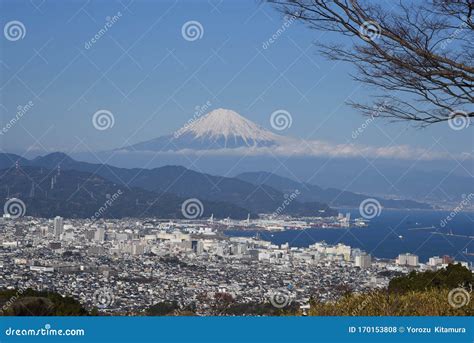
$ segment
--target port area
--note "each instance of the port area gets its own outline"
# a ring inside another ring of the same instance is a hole
[[[364,218],[359,218],[351,219],[349,214],[344,215],[340,213],[338,216],[322,217],[302,217],[276,216],[261,214],[258,219],[234,220],[228,218],[220,220],[214,220],[212,216],[207,221],[207,225],[218,231],[233,230],[271,231],[303,230],[311,228],[332,229],[364,228],[368,226],[369,220]]]

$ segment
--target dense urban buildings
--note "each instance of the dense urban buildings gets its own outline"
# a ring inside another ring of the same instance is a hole
[[[312,297],[324,301],[336,299],[348,289],[357,292],[386,287],[391,277],[417,269],[434,269],[446,266],[447,258],[432,257],[427,265],[419,263],[417,255],[403,254],[396,260],[378,259],[359,249],[342,244],[330,245],[320,241],[305,248],[292,247],[288,244],[275,245],[258,237],[227,237],[222,229],[225,222],[202,220],[161,221],[154,219],[92,220],[55,218],[51,220],[29,217],[13,219],[6,216],[0,220],[1,239],[0,256],[0,288],[50,290],[73,297],[90,309],[97,308],[102,312],[118,314],[140,314],[155,303],[176,302],[179,308],[192,308],[194,313],[205,315],[216,314],[211,306],[216,294],[225,294],[240,303],[268,303],[277,294],[283,294],[286,307],[290,302],[305,311]]]

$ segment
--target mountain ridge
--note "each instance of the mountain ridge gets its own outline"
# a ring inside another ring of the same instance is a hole
[[[68,155],[60,153],[55,153],[23,162],[26,166],[31,166],[55,170],[74,170],[100,176],[109,181],[129,187],[135,187],[158,194],[169,193],[182,198],[196,198],[210,202],[227,203],[246,209],[250,213],[273,213],[285,200],[285,195],[279,191],[267,186],[257,187],[250,183],[234,178],[224,177],[201,173],[179,166],[168,166],[151,169],[142,169],[136,168],[132,169],[120,168],[108,165],[83,162],[73,160]],[[304,203],[297,201],[293,201],[290,205],[285,208],[285,214],[310,216],[315,215],[329,216],[338,213],[325,204],[313,201]],[[0,165],[0,169],[15,168],[15,160],[10,160],[8,165]]]
[[[301,194],[300,196],[303,201],[317,201],[326,203],[330,206],[345,207],[358,207],[362,201],[368,198],[373,198],[380,202],[383,207],[395,209],[403,208],[432,209],[432,206],[409,199],[399,200],[386,199],[381,197],[367,195],[338,189],[330,187],[324,189],[318,186],[307,183],[295,181],[291,179],[268,172],[248,172],[236,175],[236,178],[258,185],[265,184],[283,192],[292,192],[297,189]]]
[[[4,199],[19,198],[25,205],[27,215],[48,218],[52,218],[58,215],[69,218],[117,219],[129,217],[157,217],[171,219],[186,218],[180,209],[186,199],[170,193],[163,193],[159,194],[136,187],[129,187],[109,181],[95,174],[73,170],[61,170],[29,166],[1,170],[0,177],[0,196]],[[202,200],[202,217],[207,217],[213,214],[217,218],[231,217],[237,219],[243,219],[250,215],[253,219],[257,215],[232,204]]]
[[[138,187],[152,192],[163,193],[171,193],[181,197],[191,197],[202,198],[203,200],[229,202],[255,213],[275,211],[285,199],[284,196],[298,189],[301,193],[289,210],[292,214],[299,214],[311,212],[311,208],[316,212],[320,210],[328,210],[328,214],[335,213],[325,204],[334,197],[338,196],[343,198],[334,206],[353,206],[357,207],[362,200],[371,196],[329,188],[325,190],[319,186],[308,184],[303,184],[290,179],[266,172],[252,172],[264,179],[268,174],[273,176],[273,182],[263,185],[251,178],[245,181],[245,173],[241,174],[234,178],[218,176],[202,173],[180,166],[167,166],[151,169],[129,168],[121,168],[109,165],[76,161],[64,153],[53,153],[30,160],[23,159],[19,156],[10,154],[8,158],[0,154],[0,169],[15,167],[16,158],[20,161],[20,165],[33,166],[55,169],[59,166],[61,170],[71,169],[96,174],[112,182],[119,184],[127,184],[131,187]],[[429,205],[407,200],[390,200],[377,197],[385,207],[400,208],[431,208]],[[301,204],[305,202],[310,203],[309,208]],[[281,184],[275,183],[277,176]],[[176,182],[178,176],[181,176],[180,182]],[[343,202],[345,196],[350,198]]]

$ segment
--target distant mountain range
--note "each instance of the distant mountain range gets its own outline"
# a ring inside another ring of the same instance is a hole
[[[320,187],[307,183],[299,182],[267,172],[250,172],[237,175],[236,177],[247,182],[257,185],[266,185],[285,193],[290,193],[299,190],[301,201],[315,201],[327,203],[331,206],[340,207],[357,207],[361,202],[369,197],[368,195],[360,194],[333,188],[324,189]],[[378,197],[371,197],[376,199],[381,203],[383,207],[397,209],[432,209],[430,205],[410,200],[398,200],[386,199]]]
[[[383,205],[390,208],[430,208],[429,203],[440,208],[453,207],[474,191],[473,160],[467,155],[459,159],[440,160],[422,150],[415,150],[407,146],[367,147],[354,142],[346,144],[331,144],[316,140],[306,140],[277,134],[258,125],[232,110],[219,108],[207,113],[195,113],[184,126],[170,134],[115,149],[104,151],[73,153],[74,159],[60,154],[53,154],[36,158],[30,161],[15,155],[0,154],[0,167],[11,167],[11,161],[19,160],[21,165],[41,166],[54,169],[60,162],[63,168],[97,174],[107,180],[158,193],[170,193],[182,197],[196,197],[221,202],[228,202],[254,213],[274,211],[283,201],[284,194],[298,186],[302,194],[287,210],[294,214],[326,210],[326,205],[356,207],[362,199],[376,195]],[[292,119],[290,114],[280,110],[273,113],[269,122],[275,131],[290,124]],[[279,175],[269,178],[265,175],[240,175],[236,177],[220,177],[215,175],[235,175],[256,171],[276,173],[288,179],[277,181]],[[405,153],[413,154],[414,150],[416,155],[406,158]],[[101,165],[102,161],[107,161],[112,165]],[[151,169],[135,168],[144,166]],[[180,181],[174,182],[179,175]]]
[[[146,217],[175,218],[184,218],[181,207],[185,199],[169,193],[162,193],[158,194],[135,187],[127,187],[107,180],[95,174],[73,170],[66,170],[48,169],[40,167],[22,167],[18,169],[12,168],[0,171],[0,196],[5,199],[18,198],[26,204],[26,215],[50,218],[58,215],[69,218],[91,218],[95,219],[104,218]],[[212,212],[217,217],[246,218],[250,211],[225,202],[203,201],[202,217],[210,216]],[[257,217],[252,212],[250,217]]]
[[[245,218],[249,213],[253,218],[259,213],[272,213],[282,206],[292,192],[299,190],[298,197],[285,206],[281,213],[297,216],[327,216],[338,213],[327,205],[356,207],[369,196],[332,189],[324,190],[317,186],[298,182],[269,173],[246,173],[234,178],[217,176],[198,172],[178,166],[168,166],[152,169],[129,169],[77,161],[62,153],[54,153],[29,160],[13,154],[0,154],[0,196],[7,197],[16,196],[29,202],[28,213],[49,217],[57,215],[68,217],[88,217],[92,211],[105,202],[107,196],[121,189],[124,194],[114,204],[114,210],[109,211],[107,215],[115,218],[139,216],[154,216],[166,218],[182,218],[181,205],[187,198],[196,198],[202,201],[204,206],[203,216]],[[429,205],[407,200],[387,200],[379,198],[383,207],[422,209],[430,208]],[[55,178],[55,189],[51,190],[51,178]]]

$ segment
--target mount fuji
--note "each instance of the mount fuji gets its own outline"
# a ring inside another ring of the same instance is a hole
[[[415,148],[405,145],[390,145],[381,147],[359,144],[353,141],[346,143],[332,143],[320,140],[298,138],[279,135],[264,128],[245,118],[233,110],[219,108],[212,111],[203,116],[195,116],[182,127],[174,133],[113,150],[112,153],[124,153],[130,156],[135,152],[140,153],[177,153],[173,155],[201,154],[223,156],[259,156],[312,157],[355,158],[371,158],[419,160],[432,160],[449,158],[449,154],[437,151],[430,151],[423,148]],[[473,158],[472,154],[459,156],[460,159]],[[272,119],[272,125],[280,127],[277,120],[274,124]]]
[[[288,142],[290,138],[275,134],[261,127],[232,110],[219,108],[210,112],[203,116],[195,120],[191,120],[181,128],[172,134],[160,137],[125,147],[119,150],[132,151],[169,151],[192,150],[212,150],[246,148],[261,148],[276,147]]]

